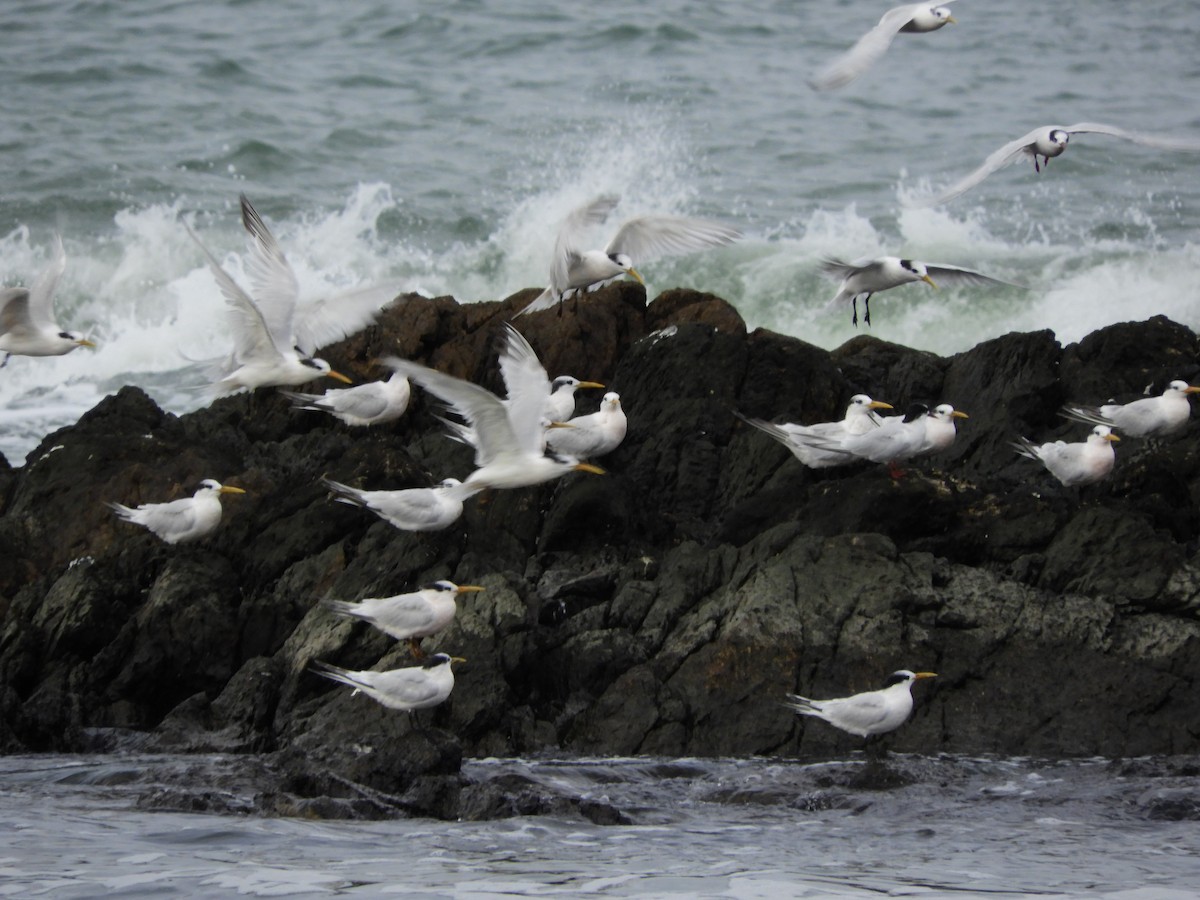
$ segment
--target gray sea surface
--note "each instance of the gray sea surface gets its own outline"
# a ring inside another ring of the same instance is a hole
[[[831,348],[858,334],[845,311],[824,310],[836,287],[816,271],[820,258],[894,254],[973,268],[1028,287],[942,289],[913,285],[875,298],[873,335],[940,353],[955,353],[1003,332],[1050,328],[1066,343],[1108,323],[1162,314],[1200,328],[1195,272],[1200,264],[1200,154],[1162,151],[1096,135],[1081,135],[1039,175],[1022,161],[942,209],[908,208],[903,202],[957,179],[1002,144],[1042,124],[1096,121],[1200,140],[1200,5],[1184,0],[1132,6],[1123,0],[962,0],[953,7],[958,23],[926,35],[900,35],[880,63],[843,90],[816,94],[805,79],[871,27],[887,5],[847,0],[686,0],[585,2],[454,0],[286,0],[72,0],[9,0],[0,6],[0,31],[9,38],[0,59],[0,283],[29,283],[44,264],[54,229],[62,232],[70,263],[58,296],[61,323],[93,335],[99,349],[51,359],[14,358],[0,373],[0,451],[17,465],[42,438],[126,383],[138,384],[174,413],[206,403],[190,360],[223,356],[231,347],[220,293],[178,220],[187,218],[238,278],[243,241],[236,195],[245,190],[279,236],[308,298],[368,283],[471,301],[494,300],[546,282],[557,223],[569,210],[603,192],[623,196],[615,219],[648,212],[700,214],[726,220],[747,234],[735,247],[645,265],[650,294],[682,285],[729,298],[749,322]]]
[[[551,789],[610,804],[630,823],[604,826],[578,818],[544,816],[477,822],[408,821],[342,822],[140,810],[162,784],[194,780],[197,793],[220,790],[204,778],[238,769],[239,757],[101,756],[0,757],[0,896],[105,897],[397,895],[427,898],[576,896],[757,898],[910,896],[925,898],[990,897],[1101,897],[1125,900],[1185,900],[1200,886],[1200,760],[1188,759],[1109,761],[893,756],[883,764],[899,774],[890,788],[855,786],[868,764],[861,758],[818,762],[765,759],[611,759],[473,760],[463,766],[471,779],[515,774]],[[251,809],[254,797],[232,791],[224,801]]]

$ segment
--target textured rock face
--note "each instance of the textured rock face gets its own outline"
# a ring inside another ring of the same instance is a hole
[[[947,360],[861,335],[832,353],[762,330],[748,334],[736,311],[714,296],[671,290],[646,307],[641,288],[626,283],[517,322],[551,372],[603,382],[619,392],[630,422],[626,443],[604,460],[607,476],[574,474],[553,485],[475,497],[454,527],[432,534],[400,533],[365,511],[332,502],[318,481],[323,476],[369,489],[403,489],[470,472],[471,452],[441,436],[436,404],[417,393],[405,419],[371,430],[352,430],[316,412],[297,412],[272,392],[226,398],[182,419],[162,412],[137,388],[127,388],[45,442],[24,468],[0,470],[0,749],[88,749],[100,729],[137,729],[159,750],[272,752],[289,797],[272,808],[317,814],[330,796],[345,814],[384,814],[383,809],[475,816],[561,806],[522,789],[466,785],[457,773],[461,756],[567,752],[576,754],[843,754],[861,742],[782,706],[785,691],[819,697],[875,688],[894,668],[934,669],[942,677],[917,686],[915,716],[890,741],[895,749],[1064,755],[1195,752],[1200,735],[1200,533],[1197,425],[1156,446],[1123,440],[1110,482],[1069,491],[1007,445],[1016,436],[1077,439],[1086,430],[1055,415],[1062,402],[1131,399],[1152,379],[1197,377],[1200,343],[1190,330],[1162,319],[1111,327],[1062,349],[1048,332],[1006,335]],[[355,669],[406,665],[407,649],[367,626],[331,616],[317,601],[397,593],[441,577],[488,588],[461,599],[455,624],[425,645],[465,657],[451,701],[410,721],[307,671],[316,659]],[[970,413],[953,448],[894,479],[878,465],[814,472],[732,414],[808,423],[840,417],[849,395],[862,391],[901,407],[911,400],[949,402]],[[395,353],[500,390],[494,350],[503,323],[531,297],[526,292],[499,304],[459,305],[449,298],[402,297],[371,330],[322,352],[338,369],[365,379],[382,375],[370,361]],[[183,496],[204,476],[247,489],[225,500],[223,525],[201,544],[171,548],[111,516],[103,501],[144,502]],[[594,410],[601,392],[579,394],[580,411]]]

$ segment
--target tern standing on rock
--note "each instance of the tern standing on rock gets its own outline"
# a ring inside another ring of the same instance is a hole
[[[414,592],[380,598],[368,598],[355,602],[327,600],[323,604],[335,614],[346,617],[357,618],[370,623],[394,638],[408,641],[410,651],[418,660],[425,657],[420,645],[422,639],[438,633],[450,624],[457,611],[456,599],[461,594],[485,590],[477,585],[458,585],[447,580],[439,580]]]
[[[123,520],[146,528],[168,544],[184,543],[199,540],[214,531],[220,523],[222,516],[221,494],[245,494],[244,489],[223,485],[214,479],[204,479],[192,497],[156,504],[143,504],[133,508],[117,503],[108,503],[109,507]]]
[[[890,675],[882,689],[829,700],[815,700],[788,693],[789,705],[797,714],[815,717],[851,734],[868,739],[897,729],[909,718],[913,707],[911,688],[915,681],[936,677],[936,673],[899,670]]]

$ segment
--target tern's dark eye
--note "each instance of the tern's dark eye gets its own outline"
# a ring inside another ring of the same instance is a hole
[[[889,676],[885,683],[885,687],[889,687],[897,684],[901,684],[908,681],[908,677],[905,673],[897,672]]]
[[[64,331],[59,333],[58,336],[63,339],[68,340],[74,340],[74,336],[70,333]]]
[[[915,269],[912,261],[913,260],[901,259],[899,264],[902,268],[915,273]]]

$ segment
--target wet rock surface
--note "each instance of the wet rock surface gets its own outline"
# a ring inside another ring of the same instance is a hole
[[[1195,752],[1200,736],[1200,445],[1195,422],[1165,441],[1122,440],[1110,481],[1068,490],[1007,445],[1015,437],[1080,439],[1087,429],[1056,416],[1061,403],[1134,399],[1150,381],[1198,378],[1200,342],[1190,330],[1161,318],[1110,327],[1062,348],[1049,332],[1007,335],[947,359],[861,335],[832,353],[762,329],[749,333],[734,309],[712,295],[670,290],[647,306],[640,286],[621,283],[554,310],[516,320],[550,372],[599,381],[620,392],[630,425],[624,445],[603,460],[606,476],[575,474],[551,485],[473,497],[460,521],[441,533],[400,533],[368,512],[330,501],[321,476],[372,490],[421,486],[471,471],[471,451],[442,437],[437,403],[419,393],[401,421],[355,431],[317,412],[297,411],[271,390],[219,400],[203,411],[176,418],[129,386],[44,442],[19,469],[0,462],[0,750],[95,751],[98,734],[136,734],[139,749],[164,752],[253,754],[272,775],[244,801],[169,788],[154,802],[251,808],[299,815],[487,817],[568,809],[593,821],[621,821],[622,811],[506,780],[491,785],[462,777],[463,758],[539,754],[705,756],[846,754],[862,742],[783,707],[786,691],[824,698],[877,687],[894,668],[934,669],[941,677],[917,687],[914,717],[887,741],[896,751],[1128,756]],[[315,659],[354,669],[407,665],[408,649],[367,626],[331,616],[318,601],[395,594],[442,577],[487,588],[461,599],[455,623],[425,645],[464,657],[450,701],[411,720],[310,672]],[[733,414],[807,423],[837,418],[856,391],[893,403],[948,402],[970,414],[949,451],[911,464],[901,479],[874,465],[813,471]],[[450,298],[401,297],[371,329],[321,354],[359,380],[383,376],[374,359],[407,356],[500,391],[495,350],[503,325],[530,297],[526,291],[500,303],[460,305]],[[222,527],[199,544],[171,548],[111,515],[104,501],[132,504],[184,497],[206,476],[248,491],[225,499]],[[1146,798],[1148,815],[1194,818],[1194,795]],[[594,410],[600,391],[579,393],[580,412]]]

